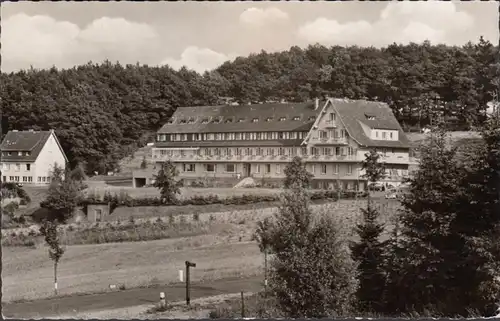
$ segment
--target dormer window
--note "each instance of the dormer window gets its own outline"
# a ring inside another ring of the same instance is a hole
[[[203,124],[207,124],[209,121],[209,119],[207,118],[203,118],[205,119],[202,119],[201,123]]]
[[[193,124],[195,122],[195,118],[194,117],[190,117],[188,121],[189,124]]]
[[[280,117],[279,121],[284,121],[287,119],[284,117]]]
[[[213,123],[217,124],[221,122],[221,119],[219,118],[215,118],[213,121]]]
[[[21,152],[20,150],[18,153],[18,156],[22,156],[23,154],[22,150]]]
[[[225,123],[232,123],[233,122],[233,118],[227,118],[225,121]]]
[[[268,122],[272,121],[272,117],[269,117],[265,120]]]
[[[174,119],[172,118],[173,119],[169,119],[167,122],[167,124],[173,124],[174,123]]]
[[[292,120],[296,121],[300,120],[300,117],[298,116],[296,116],[292,118],[294,119]]]
[[[179,124],[186,124],[187,122],[187,120],[185,119],[181,119],[180,121],[179,119]]]
[[[315,119],[315,117],[314,116],[310,116],[308,119],[308,121],[314,121]]]
[[[244,119],[243,118],[239,118],[238,121],[239,123],[244,122]]]
[[[257,122],[260,120],[257,118],[253,118],[252,122],[256,123]]]
[[[369,114],[365,114],[366,118],[369,120],[375,120],[375,115]]]

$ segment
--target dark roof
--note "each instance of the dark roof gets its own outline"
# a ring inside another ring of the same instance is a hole
[[[314,109],[314,103],[272,103],[234,106],[230,105],[191,107],[179,107],[172,116],[173,123],[166,123],[158,132],[160,134],[189,133],[275,131],[310,131],[315,119],[324,107],[326,101],[320,101],[318,109]],[[409,148],[410,143],[389,106],[385,103],[360,100],[330,99],[338,113],[350,136],[361,145],[370,147]],[[373,140],[366,136],[360,123],[361,122],[372,128],[399,130],[399,141]],[[237,141],[229,141],[220,142],[222,146],[258,146],[295,145],[297,141],[292,140],[288,141],[257,141],[253,142]],[[216,146],[218,141],[208,142],[175,142],[155,143],[159,147]],[[213,123],[214,118],[219,118],[221,123]],[[253,118],[258,118],[259,122],[253,122]],[[272,121],[265,121],[271,116]],[[208,118],[209,123],[202,123]],[[297,116],[301,120],[293,120]],[[243,122],[237,122],[240,118]],[[279,120],[284,117],[284,121]]]
[[[37,158],[48,139],[53,132],[51,131],[9,131],[6,135],[1,145],[2,157],[2,161],[23,161],[34,162]],[[19,156],[18,151],[25,152],[29,152],[31,154]],[[13,152],[12,155],[3,155],[3,152],[9,152],[9,151]],[[55,137],[58,144],[59,144],[57,137]]]
[[[182,107],[178,108],[172,116],[173,123],[164,125],[157,133],[190,133],[235,132],[262,131],[309,131],[313,123],[318,112],[327,101],[320,101],[318,110],[314,110],[314,103],[272,103],[249,105],[226,105],[216,106]],[[214,119],[220,119],[220,123],[214,123]],[[295,116],[300,118],[294,121]],[[204,120],[208,120],[208,123],[203,123]],[[253,119],[259,119],[255,123]],[[190,118],[193,122],[189,123]],[[271,121],[267,121],[269,117]]]
[[[409,148],[410,144],[405,134],[390,108],[386,103],[361,100],[331,99],[331,100],[350,136],[363,146],[375,147],[404,148]],[[399,141],[377,140],[373,140],[366,136],[360,122],[364,123],[369,127],[377,129],[387,129],[398,130],[399,134]],[[374,119],[370,119],[366,116],[374,117]]]

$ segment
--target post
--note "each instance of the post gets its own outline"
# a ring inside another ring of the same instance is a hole
[[[189,307],[190,303],[190,267],[196,267],[196,264],[188,261],[185,261],[186,269],[186,303]]]
[[[245,318],[245,313],[244,298],[244,294],[242,290],[241,292],[241,317],[244,318]]]
[[[267,286],[268,282],[267,277],[267,246],[264,250],[264,263],[265,267],[264,276],[264,296],[267,297]]]
[[[165,308],[166,306],[166,301],[165,294],[164,292],[160,292],[160,306],[161,308]]]
[[[54,262],[54,292],[56,296],[58,294],[57,277],[57,262],[58,261]]]

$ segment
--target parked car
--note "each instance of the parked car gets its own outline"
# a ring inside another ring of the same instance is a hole
[[[383,184],[381,183],[370,183],[368,186],[369,190],[374,191],[384,191],[385,188]]]

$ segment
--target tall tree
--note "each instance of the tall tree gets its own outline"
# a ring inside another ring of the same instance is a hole
[[[157,187],[160,191],[162,202],[166,204],[175,204],[177,201],[177,195],[180,194],[180,190],[181,182],[175,179],[178,175],[178,171],[174,164],[170,161],[168,161],[163,163],[158,173],[155,177],[154,187]]]

